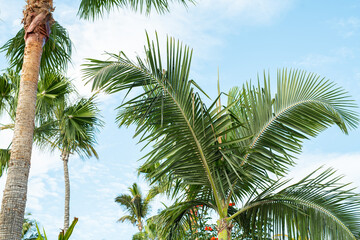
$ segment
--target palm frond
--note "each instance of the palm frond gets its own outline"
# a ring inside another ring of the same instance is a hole
[[[143,11],[147,15],[149,15],[151,11],[155,11],[159,13],[164,13],[169,11],[169,2],[177,2],[187,7],[187,3],[195,3],[195,0],[82,0],[78,12],[78,16],[83,19],[92,20],[103,17],[107,13],[108,13],[115,9],[122,8],[129,8],[134,11],[142,13]]]
[[[134,225],[135,225],[136,221],[137,222],[136,218],[133,218],[135,217],[128,215],[124,215],[126,216],[123,216],[116,221],[123,223],[124,222],[129,222]]]
[[[60,102],[65,101],[65,98],[71,93],[75,92],[74,88],[71,82],[66,77],[61,74],[51,72],[46,72],[40,76],[38,85],[38,89],[36,107],[36,120],[40,122],[45,121],[49,119],[54,118],[54,112],[56,108],[57,103]]]
[[[64,102],[58,104],[55,114],[57,119],[59,132],[54,136],[54,145],[66,150],[70,152],[70,153],[75,152],[82,156],[88,157],[93,155],[98,158],[98,156],[94,146],[97,142],[96,138],[99,128],[103,126],[103,123],[99,115],[99,110],[96,103],[95,96],[88,99],[83,98],[70,105]]]
[[[9,161],[10,159],[10,149],[0,149],[0,178],[6,170],[7,170]]]
[[[193,231],[194,229],[198,229],[198,224],[199,220],[202,216],[206,214],[209,208],[215,207],[215,202],[211,202],[204,200],[197,200],[185,201],[181,200],[176,202],[171,206],[167,207],[157,215],[154,217],[154,221],[158,228],[159,234],[162,238],[170,240],[174,239],[184,239],[185,233],[189,231]]]
[[[137,125],[135,136],[141,136],[139,141],[153,144],[154,148],[143,158],[147,158],[145,165],[159,164],[149,176],[155,181],[166,175],[172,175],[175,179],[180,179],[186,185],[192,184],[210,187],[216,196],[218,205],[220,205],[219,194],[225,195],[226,190],[220,188],[220,181],[227,183],[224,171],[232,170],[227,164],[227,159],[223,160],[219,149],[218,140],[230,128],[232,123],[230,117],[226,114],[226,110],[219,111],[214,107],[207,109],[200,97],[194,90],[193,80],[189,79],[192,51],[187,47],[169,37],[167,47],[167,58],[162,60],[158,41],[152,42],[148,39],[146,50],[147,58],[145,62],[138,58],[136,63],[129,60],[124,54],[111,56],[116,57],[116,61],[105,61],[89,59],[90,63],[85,65],[84,74],[86,79],[93,81],[93,89],[100,88],[110,93],[125,90],[130,91],[138,87],[144,89],[143,93],[136,97],[129,100],[120,106],[117,120],[120,126],[133,124]]]
[[[296,70],[288,71],[285,69],[278,71],[277,92],[272,98],[270,87],[270,79],[264,73],[264,85],[260,86],[260,80],[256,87],[247,84],[241,88],[233,88],[229,93],[228,104],[234,104],[230,110],[234,117],[243,124],[243,128],[238,128],[232,133],[234,137],[254,136],[246,141],[239,142],[238,146],[248,151],[237,154],[244,156],[242,164],[246,163],[256,168],[262,168],[279,175],[287,171],[288,166],[293,164],[293,154],[300,152],[303,139],[315,136],[330,126],[336,124],[345,133],[357,126],[359,122],[358,115],[353,109],[357,106],[344,90],[333,83],[314,74]]]
[[[360,209],[359,211],[360,198],[359,194],[354,193],[348,188],[348,184],[341,184],[342,177],[334,177],[335,171],[331,169],[328,169],[315,176],[316,170],[297,183],[284,188],[285,182],[277,182],[272,185],[249,200],[243,208],[235,214],[230,219],[237,215],[241,223],[247,222],[246,226],[250,229],[255,229],[263,231],[276,235],[287,235],[291,238],[298,239],[356,239],[354,235],[358,234],[360,226]],[[270,223],[273,229],[262,228],[262,226],[266,226]],[[282,188],[282,190],[276,190]]]
[[[1,75],[0,76],[0,117],[6,111],[10,118],[14,118],[15,116],[16,103],[17,99],[18,88],[20,80],[20,75],[16,73],[12,70],[7,68],[6,72]]]
[[[55,70],[59,72],[66,70],[68,65],[71,61],[72,43],[69,37],[67,30],[56,22],[51,26],[51,32],[48,40],[45,44],[43,50],[40,66],[40,71],[41,73],[53,71]],[[16,36],[7,41],[0,49],[0,51],[5,52],[5,55],[8,60],[10,64],[10,68],[16,69],[14,70],[19,73],[22,67],[25,45],[24,35],[25,33],[23,27],[16,35]]]

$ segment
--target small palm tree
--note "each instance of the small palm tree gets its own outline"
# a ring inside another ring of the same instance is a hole
[[[95,96],[88,99],[82,98],[72,104],[68,104],[66,100],[58,103],[54,112],[54,121],[50,121],[48,125],[52,126],[52,130],[48,132],[43,136],[51,145],[53,149],[58,149],[61,153],[61,159],[63,162],[64,171],[65,191],[64,227],[65,233],[69,227],[70,209],[70,183],[68,167],[69,155],[76,153],[83,157],[89,157],[94,156],[98,159],[98,155],[94,147],[96,144],[96,134],[102,125],[102,121],[100,119],[99,110],[97,107],[95,100]]]
[[[142,232],[144,227],[143,221],[149,213],[150,209],[150,202],[156,195],[151,189],[148,194],[144,199],[140,189],[135,182],[129,189],[131,195],[127,194],[123,194],[119,195],[115,198],[115,202],[124,208],[128,214],[118,219],[118,222],[123,222],[127,221],[137,226],[140,232]]]
[[[182,239],[185,229],[191,229],[192,210],[199,204],[215,210],[218,217],[218,238],[224,240],[231,239],[232,222],[239,218],[247,218],[258,229],[273,218],[274,234],[285,234],[303,239],[354,239],[360,226],[360,210],[355,208],[360,202],[358,195],[346,190],[346,185],[339,184],[339,178],[332,179],[333,172],[329,170],[316,177],[311,176],[282,191],[284,184],[272,179],[272,176],[285,176],[289,167],[294,164],[294,155],[300,152],[303,140],[317,135],[328,127],[335,124],[345,133],[357,126],[359,122],[356,113],[352,110],[355,106],[344,90],[313,74],[308,74],[302,71],[278,71],[277,95],[272,96],[269,77],[264,76],[263,85],[258,81],[257,85],[246,84],[241,88],[235,88],[229,95],[229,104],[223,108],[219,103],[220,94],[208,108],[195,89],[202,91],[190,77],[190,68],[192,51],[170,37],[167,44],[167,59],[162,58],[158,41],[152,42],[148,39],[145,62],[140,58],[133,62],[123,54],[113,54],[114,59],[104,61],[90,59],[84,70],[85,77],[93,83],[93,89],[102,89],[109,93],[140,88],[143,92],[122,104],[117,119],[120,126],[133,124],[137,125],[135,136],[141,136],[140,141],[154,146],[146,156],[145,169],[152,169],[148,174],[148,178],[155,182],[159,179],[166,178],[180,191],[173,206],[165,210],[160,216],[159,227],[162,235],[169,239]],[[233,203],[237,203],[238,209],[234,208]]]

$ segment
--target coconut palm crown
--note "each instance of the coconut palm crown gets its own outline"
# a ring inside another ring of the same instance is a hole
[[[115,198],[115,202],[122,206],[126,210],[127,214],[118,219],[118,222],[123,222],[127,221],[137,226],[141,233],[144,227],[142,222],[149,213],[150,209],[150,202],[155,196],[151,190],[149,192],[146,197],[143,196],[139,187],[135,182],[131,187],[128,188],[131,194],[132,195],[126,194],[120,194]]]
[[[263,81],[258,80],[258,85],[245,84],[242,88],[232,89],[229,94],[227,106],[222,107],[219,103],[220,94],[208,108],[194,89],[202,91],[190,77],[190,68],[192,51],[181,43],[169,38],[167,44],[167,55],[163,60],[158,41],[153,42],[149,40],[145,50],[147,58],[143,61],[139,56],[134,62],[123,54],[111,54],[112,59],[106,61],[89,59],[84,69],[84,77],[93,83],[93,89],[101,89],[108,93],[139,88],[144,91],[120,105],[117,120],[120,126],[133,124],[137,126],[135,136],[140,136],[140,141],[154,146],[145,156],[145,169],[153,169],[146,176],[154,182],[166,176],[180,188],[185,189],[175,202],[174,206],[166,210],[160,217],[160,228],[168,239],[181,239],[185,230],[192,228],[186,218],[194,207],[200,204],[215,210],[218,216],[218,239],[230,239],[231,222],[244,215],[258,224],[266,224],[270,218],[276,219],[274,233],[295,235],[304,239],[353,239],[360,226],[360,211],[354,207],[359,203],[359,196],[344,188],[330,170],[320,173],[320,177],[311,176],[282,192],[276,179],[272,180],[273,176],[283,177],[288,171],[289,166],[294,165],[294,155],[300,152],[303,140],[316,135],[335,123],[344,133],[357,126],[359,121],[353,109],[355,105],[346,92],[331,82],[303,71],[282,69],[278,71],[277,92],[275,96],[271,94],[269,77],[265,75]],[[242,208],[235,210],[228,205],[235,202],[244,204]],[[338,191],[336,195],[330,194],[329,189]],[[292,216],[297,216],[298,221],[292,222]]]

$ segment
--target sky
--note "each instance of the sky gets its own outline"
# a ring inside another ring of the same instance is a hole
[[[285,67],[289,69],[300,69],[316,73],[335,82],[346,89],[359,106],[360,103],[360,0],[339,1],[281,0],[198,0],[196,5],[190,5],[187,10],[176,4],[171,4],[171,12],[160,16],[154,13],[147,17],[134,13],[127,9],[118,10],[101,20],[90,22],[78,19],[76,15],[79,1],[69,0],[55,1],[54,18],[67,29],[74,44],[74,51],[67,75],[73,79],[81,95],[87,96],[91,94],[89,86],[85,86],[81,78],[81,64],[85,63],[85,58],[106,58],[104,52],[118,53],[123,50],[129,57],[143,56],[143,47],[146,43],[145,30],[153,39],[157,31],[161,44],[165,43],[167,36],[175,37],[194,50],[191,76],[213,99],[217,95],[217,73],[219,68],[221,90],[226,93],[232,86],[240,86],[250,79],[254,80],[266,70],[275,81],[277,70]],[[131,239],[137,228],[129,224],[115,222],[125,213],[113,200],[118,194],[125,193],[134,182],[138,182],[145,193],[149,188],[142,178],[138,176],[136,170],[141,164],[138,160],[142,157],[141,147],[133,137],[134,127],[119,129],[114,121],[116,114],[115,109],[122,101],[123,93],[101,97],[100,102],[103,118],[106,124],[97,137],[99,144],[96,148],[99,154],[99,159],[82,159],[77,156],[70,156],[69,166],[71,186],[71,218],[78,217],[79,221],[74,231],[72,239],[77,240],[85,239],[94,240]],[[59,152],[46,152],[34,147],[29,182],[27,210],[45,229],[50,239],[55,239],[63,223],[64,186],[62,165]],[[323,165],[337,169],[339,174],[345,175],[344,181],[353,182],[354,187],[360,186],[360,176],[358,172],[360,165],[360,130],[354,130],[345,136],[337,127],[331,127],[316,138],[304,143],[303,154],[298,156],[297,165],[291,171],[288,177],[299,178]],[[16,0],[0,0],[0,45],[2,45],[21,28],[21,18],[24,1]],[[7,147],[12,137],[11,131],[1,131],[0,136],[0,148]],[[156,213],[165,199],[157,198],[152,205],[152,214]],[[0,69],[7,68],[7,63],[4,54],[0,52]],[[0,180],[0,198],[5,184],[6,174]],[[2,117],[0,123],[8,121]]]

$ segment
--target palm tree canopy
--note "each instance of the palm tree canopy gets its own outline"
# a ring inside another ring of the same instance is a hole
[[[105,13],[109,13],[112,10],[118,8],[129,8],[134,11],[144,12],[148,15],[152,11],[154,10],[159,13],[164,13],[169,11],[169,2],[178,2],[186,7],[188,3],[195,3],[195,0],[82,0],[79,7],[78,14],[80,18],[93,20],[97,18],[102,17]]]
[[[65,101],[58,103],[54,114],[56,119],[54,127],[54,131],[50,133],[50,137],[53,147],[56,147],[71,153],[75,152],[82,156],[88,157],[93,155],[98,158],[98,156],[94,146],[97,142],[96,137],[100,127],[102,127],[103,123],[99,115],[99,110],[97,106],[95,96],[88,99],[82,98],[72,104]]]
[[[101,89],[109,93],[125,90],[130,91],[138,87],[144,89],[143,93],[120,105],[117,120],[120,126],[133,124],[137,125],[135,136],[140,136],[140,140],[153,145],[153,149],[143,157],[147,159],[144,167],[152,170],[148,174],[154,182],[164,176],[170,176],[174,181],[179,179],[184,186],[195,185],[202,186],[199,190],[199,194],[214,193],[217,209],[223,209],[220,199],[227,199],[229,190],[245,196],[249,190],[261,186],[268,173],[282,175],[286,173],[288,165],[293,163],[290,153],[299,152],[301,140],[309,136],[314,136],[322,130],[335,123],[345,132],[359,124],[356,114],[351,110],[354,106],[353,102],[347,97],[346,92],[327,81],[321,81],[316,77],[298,71],[290,72],[290,77],[285,72],[279,72],[278,92],[275,98],[271,98],[269,81],[265,78],[263,87],[246,86],[240,91],[231,90],[228,106],[222,109],[214,105],[217,100],[207,108],[194,88],[199,88],[189,76],[192,50],[171,38],[167,42],[167,57],[162,59],[158,40],[152,43],[149,39],[145,49],[147,58],[143,61],[138,57],[136,62],[132,61],[123,53],[119,55],[111,54],[114,59],[105,61],[92,59],[85,65],[84,74],[85,78],[93,83],[93,89]],[[313,116],[300,111],[311,109],[317,113]],[[256,141],[253,146],[249,143]],[[275,138],[270,134],[274,132]]]
[[[137,125],[135,136],[140,136],[140,141],[153,145],[153,149],[144,156],[147,160],[143,167],[154,182],[168,175],[180,185],[193,189],[191,198],[182,196],[173,207],[165,221],[164,231],[169,230],[173,234],[176,229],[185,229],[182,224],[190,209],[199,204],[215,209],[221,218],[226,217],[230,199],[234,201],[243,201],[258,189],[266,189],[271,181],[269,173],[281,176],[286,173],[289,165],[293,164],[293,154],[300,153],[302,140],[316,135],[331,125],[336,124],[344,132],[356,127],[359,121],[356,113],[352,109],[356,106],[344,90],[315,75],[296,70],[292,71],[283,70],[278,72],[278,86],[276,95],[272,98],[269,77],[264,76],[264,85],[259,84],[255,87],[248,84],[241,89],[235,88],[230,91],[228,99],[228,106],[222,109],[215,104],[218,99],[209,107],[205,106],[195,88],[199,88],[190,78],[191,49],[170,38],[167,44],[167,58],[162,60],[158,41],[152,43],[148,38],[148,44],[145,49],[147,58],[143,61],[138,57],[136,62],[132,61],[123,53],[119,55],[111,54],[114,59],[105,61],[90,59],[84,70],[85,78],[93,82],[93,89],[101,89],[109,93],[125,90],[130,91],[138,87],[144,90],[142,94],[127,100],[119,108],[117,120],[120,126],[133,124]],[[311,216],[311,221],[320,222],[318,227],[313,227],[311,235],[327,224],[344,229],[333,232],[326,229],[320,239],[324,239],[328,236],[341,236],[354,237],[350,233],[359,225],[355,214],[349,214],[354,205],[347,205],[348,201],[358,203],[358,196],[339,187],[336,180],[329,179],[326,173],[319,179],[314,180],[315,184],[326,178],[329,182],[310,185],[299,183],[299,187],[282,193],[295,198],[291,193],[297,191],[302,193],[313,192],[304,201],[315,201],[316,196],[325,199],[329,198],[328,189],[322,188],[323,184],[334,190],[339,190],[337,201],[316,201],[320,207],[298,204],[291,204],[288,199],[281,203],[291,206],[292,214],[299,215],[303,212]],[[278,217],[276,224],[284,229],[289,220],[285,215],[274,215],[268,211],[263,217],[273,216]],[[306,231],[299,230],[300,226],[292,227],[288,226],[290,232],[300,231],[303,237]],[[309,226],[309,218],[300,218],[302,226]],[[313,188],[305,190],[298,190],[306,187]],[[320,212],[321,207],[327,211]],[[303,180],[308,183],[313,180]]]
[[[122,222],[126,221],[130,221],[133,224],[146,217],[149,212],[150,208],[149,204],[152,199],[153,196],[149,197],[150,195],[149,193],[145,198],[142,194],[140,189],[136,183],[134,183],[129,189],[131,195],[126,194],[122,194],[116,197],[115,200],[118,204],[124,208],[129,215],[126,215],[120,218],[118,221]]]
[[[40,73],[51,72],[61,72],[67,69],[67,66],[71,61],[72,43],[68,34],[67,30],[58,23],[56,21],[51,27],[51,32],[48,40],[43,47],[43,51],[40,66]],[[4,52],[10,64],[9,68],[13,68],[18,73],[22,70],[24,52],[25,46],[25,42],[24,38],[25,32],[23,27],[16,35],[5,43],[0,49],[0,51]]]

